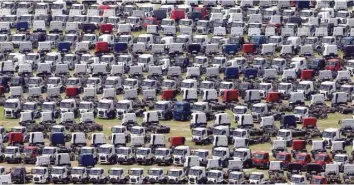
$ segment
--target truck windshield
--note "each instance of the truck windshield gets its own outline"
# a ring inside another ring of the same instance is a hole
[[[101,170],[97,169],[98,170],[91,170],[93,169],[89,170],[89,175],[100,175],[101,174]]]
[[[182,87],[187,88],[193,88],[194,84],[195,83],[187,82],[182,82]]]
[[[64,132],[63,131],[64,128],[56,127],[52,127],[51,132],[52,133]]]
[[[179,25],[182,26],[180,25],[184,26],[188,26],[191,25],[191,22],[188,20],[180,20]]]
[[[5,35],[0,35],[0,41],[7,41],[8,37]],[[27,58],[26,56],[26,60],[29,60],[31,59],[27,59]],[[27,54],[27,56],[28,56],[28,55]]]
[[[252,112],[258,113],[262,113],[264,111],[264,107],[254,106],[252,108]]]
[[[45,174],[46,170],[44,169],[33,169],[32,172],[32,174]]]
[[[241,179],[242,178],[241,174],[230,173],[229,175],[229,179]]]
[[[130,104],[124,103],[117,103],[116,108],[119,109],[128,109],[129,105]]]
[[[54,152],[54,150],[50,148],[44,148],[42,152],[42,154],[45,154],[43,155],[47,154],[46,155],[51,154],[55,153]]]
[[[56,57],[57,56],[51,55],[46,55],[45,60],[48,61],[55,61]]]
[[[12,37],[12,41],[23,41],[24,40],[24,36],[22,35],[13,35]]]
[[[154,24],[154,20],[152,19],[145,19],[144,22],[144,24],[150,25]]]
[[[127,155],[131,152],[128,152],[131,150],[125,149],[118,149],[117,152],[118,155]]]
[[[148,150],[142,149],[138,149],[136,152],[137,155],[147,155],[148,154]]]
[[[238,114],[243,114],[247,112],[247,110],[243,108],[234,108],[233,111],[233,113]]]
[[[42,103],[42,110],[54,110],[55,105],[49,104],[44,103],[43,105]]]
[[[332,42],[332,38],[323,38],[322,40],[322,44],[323,43],[331,44]]]
[[[63,61],[73,61],[74,60],[74,56],[72,55],[65,55],[63,59]]]
[[[35,109],[35,105],[33,104],[24,104],[23,109],[24,110],[34,110]]]
[[[202,171],[198,169],[197,169],[190,169],[188,174],[194,176],[200,176],[198,175],[202,173]]]
[[[277,154],[276,156],[276,160],[281,160],[282,161],[286,159],[286,155]]]
[[[280,84],[278,87],[278,90],[287,90],[292,87],[291,86],[291,85],[284,84]]]
[[[231,134],[235,137],[237,137],[242,138],[243,136],[241,131],[236,131],[236,130],[232,132],[234,134]]]
[[[209,89],[214,89],[214,84],[212,83],[205,82],[207,83],[201,83],[201,84],[200,88]]]
[[[137,128],[132,128],[131,130],[131,134],[140,135],[143,131],[143,129]]]
[[[149,175],[154,176],[158,176],[162,174],[161,172],[163,171],[159,170],[149,170]]]
[[[213,152],[213,156],[219,157],[223,157],[225,155],[225,151],[219,150],[214,150]]]
[[[208,178],[214,178],[214,179],[219,177],[219,173],[213,172],[208,172],[207,175]],[[221,174],[220,173],[220,175],[221,175]]]
[[[110,108],[110,104],[108,103],[99,102],[98,104],[98,108],[103,109],[109,109]]]
[[[272,36],[269,40],[269,43],[274,43],[275,44],[280,43],[281,40],[277,38],[272,38]]]
[[[234,157],[243,158],[244,156],[244,152],[242,151],[235,151],[234,153]]]
[[[294,184],[301,183],[303,179],[299,177],[292,177],[291,180],[291,182],[296,183]]]
[[[198,27],[207,27],[208,23],[207,21],[198,21],[197,24]]]
[[[254,155],[253,153],[253,158],[259,159],[263,159],[264,158],[264,154],[256,153]]]
[[[111,153],[112,149],[111,148],[99,147],[98,149],[98,153],[109,154]]]
[[[15,154],[16,153],[16,149],[12,148],[6,148],[5,153],[6,154]]]
[[[101,17],[90,17],[89,20],[89,22],[97,23],[101,22],[102,18],[101,20]]]
[[[169,107],[168,106],[167,104],[155,104],[155,110],[165,110]]]
[[[109,175],[119,176],[122,175],[122,171],[120,170],[110,170],[109,173]]]
[[[324,161],[326,158],[326,156],[322,155],[316,155],[315,158],[316,161]]]
[[[105,85],[115,85],[116,83],[115,82],[117,81],[113,80],[106,80]]]
[[[155,81],[143,81],[143,86],[152,87],[155,85]]]
[[[261,179],[261,175],[259,174],[251,174],[249,178],[252,179],[256,180],[260,180]]]
[[[162,20],[161,25],[173,25],[173,21],[171,20]]]
[[[181,149],[175,149],[174,154],[175,155],[184,155],[185,154],[185,150]]]
[[[260,84],[259,87],[260,90],[267,90],[271,89],[271,85],[269,84]]]
[[[340,91],[350,93],[353,91],[353,87],[346,86],[342,86],[340,90]]]
[[[179,171],[175,171],[169,170],[168,172],[168,176],[174,177],[178,177],[179,175]],[[189,171],[189,173],[190,173],[190,172]]]
[[[52,169],[51,173],[54,174],[63,174],[65,170],[63,169],[54,169],[56,168]]]
[[[305,44],[315,44],[316,43],[316,39],[312,38],[309,38],[305,40]]]
[[[48,35],[47,38],[48,41],[55,41],[59,38],[55,35]]]
[[[82,103],[79,104],[79,109],[89,109],[90,108],[90,104]]]
[[[93,154],[94,152],[94,150],[89,148],[81,148],[80,150],[80,154]]]
[[[87,82],[87,84],[94,84],[92,85],[97,84],[99,83],[99,80],[97,79],[88,79]]]
[[[322,135],[323,138],[333,138],[335,136],[335,132],[332,132],[324,131]]]
[[[194,104],[192,107],[192,111],[199,111],[203,112],[206,108],[206,107],[207,106],[203,105]]]
[[[125,85],[132,86],[136,84],[136,81],[132,80],[126,80],[124,83]]]
[[[54,78],[50,78],[49,80],[48,78],[47,84],[54,84],[55,85],[59,83],[58,79]]]
[[[64,101],[60,102],[60,108],[71,108],[72,105],[71,102],[62,102]]]
[[[73,41],[77,40],[77,36],[75,35],[66,35],[64,39],[64,41]]]
[[[88,35],[84,35],[82,39],[82,41],[92,41],[94,37],[95,36]]]
[[[30,79],[28,83],[31,84],[38,84],[39,83],[39,79]]]
[[[207,61],[206,58],[196,58],[195,61],[197,64],[203,64]]]
[[[295,114],[304,114],[308,111],[306,109],[295,109]]]
[[[155,152],[155,156],[166,156],[168,154],[168,150],[156,150]]]
[[[118,58],[118,62],[126,63],[130,61],[131,61],[131,57],[127,56],[119,56]]]
[[[130,39],[128,38],[130,37],[124,37],[122,36],[118,38],[118,42],[127,43],[128,43]]]
[[[71,171],[71,174],[80,174],[84,173],[84,169],[77,169],[73,168]]]
[[[306,156],[304,155],[296,155],[296,158],[295,156],[296,160],[298,160],[302,161],[306,159]]]
[[[197,136],[202,136],[203,135],[203,131],[201,130],[193,130],[192,133],[192,135]]]
[[[4,107],[8,109],[12,109],[16,108],[17,104],[18,103],[10,102],[5,102],[5,103]]]
[[[174,106],[174,110],[178,111],[182,111],[184,109],[184,105],[182,104],[177,104]]]
[[[129,170],[129,175],[134,176],[140,176],[141,175],[141,171],[139,170]]]
[[[341,156],[335,155],[334,157],[334,161],[339,162],[345,162],[345,158],[347,158],[345,156]]]
[[[220,85],[220,89],[231,89],[232,88],[232,84],[230,83],[221,83]]]
[[[141,42],[146,43],[148,42],[148,37],[140,37],[142,36],[138,37],[137,42]]]
[[[285,138],[283,137],[287,137],[288,134],[289,136],[288,132],[284,132],[280,131],[277,133],[277,136]]]
[[[297,89],[300,90],[306,90],[311,86],[308,84],[300,84],[302,83],[298,84],[298,85]]]

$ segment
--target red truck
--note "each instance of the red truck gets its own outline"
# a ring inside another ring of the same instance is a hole
[[[284,169],[287,169],[289,163],[291,163],[292,159],[292,157],[290,153],[286,152],[281,152],[277,153],[275,158],[276,158],[277,161],[279,161],[283,162],[284,166]]]
[[[337,58],[335,58],[327,60],[325,69],[328,70],[335,71],[337,71],[341,70],[341,59]]]
[[[301,164],[303,169],[306,169],[307,168],[307,164],[311,163],[311,155],[308,153],[297,153],[295,156],[295,163]]]
[[[267,152],[260,151],[258,152],[259,151],[252,153],[252,158],[253,166],[257,168],[269,169],[267,168],[269,168],[270,160],[269,153]]]
[[[320,164],[323,168],[324,169],[325,169],[325,165],[328,164],[332,163],[332,159],[329,154],[325,153],[319,153],[317,154],[316,154],[314,158],[315,162],[315,163]]]

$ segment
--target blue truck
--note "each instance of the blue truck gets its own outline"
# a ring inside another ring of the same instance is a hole
[[[174,106],[173,112],[173,116],[175,121],[186,121],[190,119],[191,115],[191,104],[188,102],[177,102]]]

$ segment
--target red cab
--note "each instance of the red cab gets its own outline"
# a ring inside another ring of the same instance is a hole
[[[308,153],[297,153],[295,156],[295,160],[296,160],[295,162],[302,165],[304,169],[305,168],[306,169],[307,168],[307,164],[311,163],[311,155]]]
[[[333,58],[335,59],[330,59],[327,61],[325,69],[327,70],[336,71],[342,70],[341,69],[341,60],[337,58]]]
[[[143,26],[146,27],[149,25],[158,25],[158,21],[156,17],[145,17],[144,19]]]
[[[318,164],[322,166],[326,165],[324,164],[328,164],[332,163],[332,160],[329,154],[325,153],[319,153],[315,155],[314,159],[316,164]]]
[[[100,33],[103,34],[111,34],[113,31],[113,25],[111,24],[101,24],[100,27]]]
[[[290,162],[292,161],[292,157],[290,153],[286,152],[280,152],[276,154],[276,160],[278,161],[282,161],[284,165],[284,167],[287,167]]]
[[[39,150],[37,146],[25,146],[24,148],[24,152],[25,156],[23,160],[24,163],[27,164],[34,164],[36,163],[36,159],[40,154],[39,155]]]
[[[171,13],[171,19],[173,19],[177,21],[181,20],[179,19],[184,19],[185,17],[185,11],[183,10],[173,10]]]
[[[96,53],[99,52],[109,52],[109,46],[108,42],[96,42],[96,46],[95,47]]]
[[[169,139],[170,147],[174,147],[184,145],[186,140],[185,137],[179,136],[173,136],[175,137],[170,137]]]
[[[163,90],[161,95],[161,99],[164,100],[168,100],[170,101],[175,99],[176,95],[176,90]]]
[[[293,140],[292,143],[292,150],[297,151],[301,151],[306,150],[306,141],[304,140]]]
[[[223,102],[226,103],[234,101],[238,101],[238,99],[239,95],[237,90],[225,90],[222,98]]]
[[[303,118],[303,123],[302,127],[305,128],[317,128],[317,118],[313,117],[306,117],[308,118]]]
[[[193,10],[193,12],[200,12],[202,14],[202,18],[203,20],[208,19],[209,19],[208,12],[208,10],[204,7],[194,7]]]
[[[75,97],[79,95],[79,88],[75,87],[67,87],[65,92],[67,97]]]
[[[258,151],[260,152],[255,152],[252,154],[252,158],[253,166],[257,167],[258,168],[269,168],[270,159],[269,158],[269,153],[267,152]]]
[[[281,102],[281,96],[280,92],[268,92],[267,95],[266,102],[268,103]]]
[[[311,178],[310,184],[328,184],[327,181],[326,177],[323,176],[313,175]]]
[[[254,53],[256,50],[256,45],[254,44],[243,44],[242,49],[243,53],[247,54],[252,53]]]
[[[23,144],[24,142],[24,138],[23,133],[19,132],[10,132],[8,135],[9,140],[7,141],[9,141],[9,145]]]
[[[304,80],[309,80],[313,79],[314,75],[314,71],[309,69],[305,69],[307,70],[302,70],[301,73],[301,79]]]

